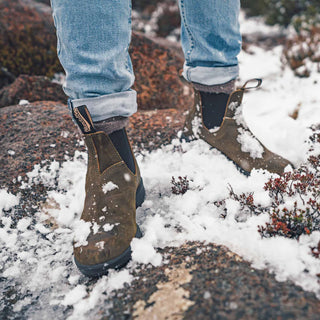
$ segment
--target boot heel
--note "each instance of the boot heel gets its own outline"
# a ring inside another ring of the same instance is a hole
[[[139,184],[139,185],[136,192],[136,208],[140,207],[143,203],[145,199],[145,189],[144,187],[142,177]]]

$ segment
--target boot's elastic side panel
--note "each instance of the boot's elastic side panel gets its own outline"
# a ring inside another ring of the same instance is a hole
[[[116,163],[121,162],[123,161],[118,153],[113,146],[112,142],[108,136],[102,133],[98,134],[92,135],[92,138],[97,155],[99,167],[99,172],[101,173],[107,169],[107,168]]]

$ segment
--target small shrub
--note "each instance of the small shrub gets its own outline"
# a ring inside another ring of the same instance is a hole
[[[264,15],[267,23],[271,25],[278,24],[286,27],[289,25],[293,25],[297,32],[320,23],[320,15],[319,10],[320,4],[320,0],[247,0],[243,0],[242,3],[243,8],[245,8],[248,15]]]
[[[309,31],[305,31],[288,40],[287,41],[283,51],[283,55],[285,60],[294,72],[296,76],[303,77],[309,77],[311,73],[312,64],[316,63],[318,66],[318,73],[320,70],[319,66],[320,60],[320,27],[312,27]]]
[[[14,75],[17,76],[21,74],[38,75],[45,75],[51,78],[55,73],[63,71],[57,56],[56,49],[56,36],[43,31],[41,28],[34,29],[30,28],[25,28],[25,29],[9,33],[0,39],[0,53],[1,67],[5,68]]]
[[[265,190],[269,191],[269,195],[272,200],[272,204],[270,214],[270,221],[264,226],[259,226],[258,230],[262,237],[266,237],[278,235],[297,239],[303,234],[310,234],[311,232],[320,230],[320,202],[319,198],[320,192],[320,155],[309,157],[307,165],[301,167],[295,171],[282,174],[279,178],[272,178],[265,184]],[[292,208],[285,207],[289,199],[289,203],[294,200]]]
[[[183,177],[179,176],[177,180],[176,180],[173,176],[171,181],[172,185],[172,188],[171,186],[172,193],[178,195],[178,194],[182,194],[186,193],[189,189],[189,181],[187,178],[187,176]]]
[[[172,31],[180,26],[180,15],[178,6],[175,4],[170,4],[164,3],[161,8],[162,9],[160,14],[158,14],[157,21],[157,35],[161,37],[165,37],[169,35]]]
[[[132,0],[132,6],[134,10],[142,11],[151,6],[155,7],[158,1],[159,0]]]
[[[230,199],[234,200],[240,204],[238,213],[243,215],[250,214],[259,214],[264,213],[269,214],[270,221],[262,226],[258,226],[258,231],[262,237],[284,236],[285,237],[298,239],[303,234],[310,234],[314,231],[320,231],[320,155],[315,153],[315,146],[320,143],[320,127],[313,128],[313,133],[310,139],[310,155],[306,164],[291,172],[286,172],[279,176],[269,179],[264,188],[268,191],[271,202],[271,206],[263,206],[255,204],[254,197],[254,193],[244,193],[237,195],[230,186]],[[215,205],[224,209],[224,218],[228,213],[224,201],[218,201]]]
[[[271,216],[271,222],[267,222],[265,226],[258,226],[258,231],[262,237],[270,237],[278,235],[290,238],[294,238],[298,239],[302,234],[310,234],[311,232],[319,229],[320,228],[314,225],[319,218],[314,220],[312,216],[308,212],[308,210],[297,209],[297,204],[295,201],[293,210],[288,210],[287,208],[279,209],[273,209]]]
[[[241,4],[242,8],[244,8],[248,16],[256,16],[263,15],[266,13],[267,5],[267,1],[265,0],[241,0]]]
[[[240,204],[240,211],[244,213],[256,214],[260,214],[261,212],[261,206],[256,205],[254,202],[254,193],[252,192],[248,194],[244,193],[243,193],[239,195],[234,192],[231,186],[229,186],[229,194],[230,198],[236,201]]]

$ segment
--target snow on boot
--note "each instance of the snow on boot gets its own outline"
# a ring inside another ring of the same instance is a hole
[[[247,126],[242,115],[242,108],[241,104],[244,92],[249,89],[260,87],[262,79],[253,79],[248,81],[240,88],[232,92],[228,97],[223,118],[220,125],[220,120],[218,127],[208,128],[205,124],[211,123],[210,119],[204,119],[203,106],[203,101],[201,92],[195,89],[195,102],[188,114],[186,120],[182,135],[188,142],[195,139],[203,139],[211,146],[217,149],[225,155],[229,160],[233,161],[242,173],[249,175],[252,169],[265,169],[274,173],[281,174],[288,165],[292,165],[290,162],[280,156],[269,151],[253,134]],[[255,81],[258,83],[253,87],[247,87],[248,83]],[[221,95],[217,95],[219,98],[221,103]]]
[[[131,258],[131,252],[130,243],[134,237],[141,237],[141,233],[136,223],[136,208],[142,204],[145,196],[145,192],[139,170],[133,154],[135,168],[134,172],[129,168],[118,152],[109,135],[102,131],[96,131],[90,115],[85,105],[73,109],[73,116],[82,132],[88,151],[88,164],[85,187],[86,197],[80,223],[88,235],[86,239],[74,242],[74,255],[76,265],[83,274],[90,276],[99,276],[107,273],[109,268],[119,268],[125,265]],[[131,154],[131,147],[128,142]]]

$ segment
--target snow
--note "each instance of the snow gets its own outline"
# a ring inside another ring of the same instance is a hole
[[[49,188],[48,199],[37,207],[38,211],[32,218],[27,214],[15,225],[13,219],[20,201],[19,193],[15,195],[4,189],[0,189],[0,271],[7,282],[2,282],[1,290],[5,289],[7,284],[13,284],[22,298],[14,304],[14,312],[25,312],[25,316],[30,319],[57,318],[79,319],[100,318],[95,312],[95,307],[103,304],[111,292],[133,282],[133,272],[138,264],[158,266],[165,263],[165,258],[156,249],[168,246],[179,246],[188,241],[202,241],[226,246],[252,264],[252,268],[267,268],[279,281],[290,280],[304,289],[313,292],[320,298],[320,286],[317,276],[320,271],[320,260],[310,255],[310,247],[315,246],[320,239],[320,232],[314,232],[310,235],[301,236],[299,240],[277,237],[262,240],[256,228],[269,220],[267,214],[255,215],[239,214],[239,204],[229,197],[230,185],[235,193],[254,192],[255,204],[270,205],[269,193],[263,189],[264,183],[273,175],[268,172],[254,169],[250,177],[243,176],[218,150],[210,149],[203,140],[184,144],[176,140],[169,145],[149,153],[137,156],[147,193],[146,201],[137,211],[137,221],[143,233],[143,238],[132,240],[132,261],[125,269],[111,272],[94,283],[87,284],[84,276],[79,273],[72,261],[73,240],[76,246],[85,246],[91,229],[97,233],[100,227],[109,232],[115,226],[103,221],[108,209],[103,209],[102,218],[94,224],[80,220],[85,194],[86,155],[79,152],[61,165],[54,161],[48,165],[40,163],[27,175],[28,181],[22,184],[22,191],[40,183]],[[320,120],[319,96],[317,88],[320,81],[320,74],[314,71],[309,78],[296,78],[288,67],[283,67],[280,60],[282,49],[281,45],[269,51],[251,45],[251,54],[241,52],[240,57],[240,83],[252,77],[263,77],[262,88],[245,94],[243,106],[243,119],[254,135],[268,148],[286,158],[298,166],[306,160],[309,145],[306,141],[311,132],[310,126]],[[187,176],[190,182],[189,190],[183,195],[171,194],[171,177]],[[261,156],[261,148],[246,135],[240,139],[243,147],[255,157]],[[261,32],[278,32],[278,28],[271,29],[255,20],[245,20],[243,30],[257,30]],[[224,200],[229,215],[222,219],[223,209],[216,206],[214,202]],[[111,180],[102,187],[106,193],[118,188]],[[300,105],[299,117],[295,121],[289,115]],[[210,294],[207,290],[203,299],[208,299]],[[124,179],[131,181],[128,174]],[[98,243],[100,250],[104,244]],[[320,152],[319,148],[313,152]]]
[[[75,247],[85,246],[88,244],[87,237],[88,237],[90,233],[91,223],[89,222],[85,222],[85,221],[81,219],[75,223],[74,235]]]
[[[14,156],[15,155],[15,151],[11,150],[9,150],[7,151],[10,156]]]
[[[118,225],[118,223],[114,224],[109,224],[107,223],[103,225],[103,230],[106,232],[111,231],[114,227],[114,226]]]
[[[19,204],[19,197],[12,194],[8,192],[4,189],[0,189],[0,217],[2,216],[3,212],[3,210],[7,211],[14,206]]]
[[[95,247],[96,247],[100,250],[98,251],[102,251],[104,248],[104,246],[105,242],[103,241],[99,241],[101,242],[97,242],[95,245]]]
[[[240,25],[240,30],[242,34],[248,36],[258,34],[278,35],[283,33],[283,28],[277,25],[271,26],[265,24],[264,21],[263,17],[256,17],[246,18],[245,13],[246,12],[242,11],[241,10],[239,19]]]
[[[78,302],[82,300],[87,294],[85,285],[78,285],[65,295],[63,302],[62,300],[62,305],[66,306],[73,305]]]
[[[123,270],[119,272],[111,272],[108,280],[108,284],[107,289],[109,292],[113,290],[120,289],[122,288],[125,283],[130,284],[132,281],[133,280],[133,276],[130,274],[128,270]]]
[[[152,246],[151,242],[143,238],[144,239],[133,239],[131,246],[133,252],[132,255],[132,260],[136,262],[141,263],[147,264],[149,263],[155,266],[160,266],[162,261],[162,258],[160,254],[156,252],[155,248]]]
[[[20,312],[23,307],[26,306],[30,305],[32,301],[30,297],[27,297],[17,302],[14,306],[13,311],[16,312]]]
[[[111,191],[119,188],[118,186],[111,181],[108,182],[102,186],[103,191],[105,194]]]
[[[95,221],[92,226],[93,232],[93,234],[97,234],[100,228],[100,224],[99,226]]]
[[[127,173],[125,173],[124,176],[125,181],[127,182],[131,181],[131,176]]]
[[[238,129],[239,134],[237,138],[237,140],[241,145],[241,151],[250,153],[250,155],[253,159],[258,158],[263,158],[263,154],[264,150],[263,147],[255,137],[248,131],[242,128]]]
[[[22,106],[27,105],[30,103],[28,102],[30,101],[24,99],[20,100],[18,104]]]
[[[21,231],[22,232],[26,231],[28,227],[31,223],[32,219],[30,218],[23,218],[19,220],[17,226],[17,230]]]
[[[206,291],[205,292],[203,296],[204,299],[210,299],[211,297],[211,296],[210,292]]]

